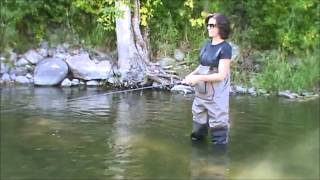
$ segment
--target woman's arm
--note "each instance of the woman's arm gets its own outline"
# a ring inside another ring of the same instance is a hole
[[[197,68],[188,75],[186,76],[193,75],[194,75],[198,73],[200,65],[197,67]]]
[[[218,73],[211,74],[207,75],[188,75],[185,80],[185,82],[190,84],[193,85],[200,81],[211,81],[209,82],[218,81],[223,81],[226,77],[228,74],[230,70],[230,66],[231,60],[229,59],[220,59],[219,64]]]

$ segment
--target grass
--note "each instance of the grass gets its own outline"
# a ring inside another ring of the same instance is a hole
[[[318,52],[316,52],[311,54],[307,53],[303,58],[298,58],[294,59],[284,55],[280,52],[273,51],[265,56],[263,60],[263,64],[262,71],[253,77],[253,83],[257,88],[261,88],[272,91],[291,90],[297,92],[301,92],[307,90],[312,91],[316,91],[317,86],[319,86],[319,69]]]

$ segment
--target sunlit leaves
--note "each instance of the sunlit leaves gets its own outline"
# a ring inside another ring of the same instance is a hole
[[[149,25],[148,24],[149,19],[153,17],[154,13],[154,11],[162,5],[162,1],[160,0],[143,0],[145,1],[141,1],[140,14],[140,25],[145,26]]]

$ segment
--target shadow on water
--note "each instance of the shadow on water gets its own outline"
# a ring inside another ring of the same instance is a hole
[[[192,95],[187,96],[158,91],[142,91],[104,96],[93,96],[87,99],[67,102],[68,99],[93,95],[106,92],[102,89],[92,88],[40,88],[19,87],[17,88],[1,88],[1,179],[179,179],[319,179],[319,100],[295,103],[283,99],[258,97],[253,98],[240,96],[230,98],[230,113],[231,125],[230,144],[226,147],[213,146],[210,142],[192,143],[189,138],[192,116],[191,111]]]

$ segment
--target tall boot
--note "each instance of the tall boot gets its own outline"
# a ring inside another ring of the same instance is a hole
[[[207,124],[200,124],[194,121],[193,122],[193,129],[191,135],[191,139],[195,141],[200,140],[204,140],[206,137],[208,133],[208,131]]]
[[[210,130],[211,140],[213,144],[227,144],[228,142],[228,128],[226,127],[220,127],[218,128],[210,128]]]

